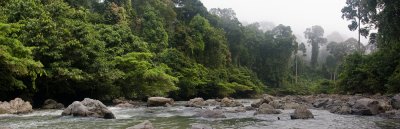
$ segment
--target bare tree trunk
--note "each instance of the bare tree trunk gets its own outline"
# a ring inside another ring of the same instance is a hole
[[[361,27],[360,29],[361,25],[361,20],[360,16],[361,18],[360,14],[360,10],[358,7],[358,51],[361,52],[361,43],[360,41],[361,35],[360,31]]]
[[[298,76],[298,64],[296,63],[298,63],[297,59],[298,61],[297,56],[296,54],[295,57],[295,84],[297,84]]]
[[[336,77],[337,69],[336,67],[333,75],[333,80],[335,84],[336,81]]]

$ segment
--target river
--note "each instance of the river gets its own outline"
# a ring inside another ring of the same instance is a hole
[[[290,114],[294,110],[282,110],[283,114],[265,115],[253,115],[255,111],[251,111],[235,113],[225,113],[227,118],[221,118],[215,119],[194,117],[193,115],[202,110],[198,108],[185,107],[183,102],[176,102],[176,105],[172,107],[152,107],[126,108],[108,107],[115,114],[116,119],[111,119],[88,118],[65,116],[60,116],[62,110],[37,110],[29,114],[19,115],[0,115],[0,127],[21,128],[33,129],[37,128],[68,129],[72,128],[81,129],[124,129],[142,122],[149,119],[155,128],[160,129],[186,129],[190,128],[192,124],[205,124],[217,129],[303,129],[375,129],[384,128],[382,129],[400,128],[400,123],[396,120],[390,120],[374,116],[337,115],[324,110],[311,110],[315,118],[306,120],[290,120]],[[252,100],[239,100],[245,105],[250,105]],[[206,107],[210,109],[215,107]],[[280,116],[280,120],[276,119]]]

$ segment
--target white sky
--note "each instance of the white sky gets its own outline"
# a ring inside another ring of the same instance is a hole
[[[347,26],[350,22],[345,20],[341,18],[341,10],[345,5],[346,0],[201,0],[205,6],[209,9],[214,8],[231,8],[236,11],[237,16],[240,21],[245,21],[250,23],[254,22],[267,21],[273,22],[276,25],[282,24],[290,26],[296,35],[303,36],[305,29],[314,25],[321,25],[325,30],[325,37],[334,31],[336,31],[343,35],[344,38],[351,37],[358,38],[357,32],[348,30]],[[364,38],[363,42],[367,42]],[[301,37],[302,40],[305,37]]]

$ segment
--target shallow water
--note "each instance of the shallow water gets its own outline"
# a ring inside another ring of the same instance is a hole
[[[150,120],[155,128],[160,129],[185,129],[190,128],[192,124],[205,124],[217,129],[274,129],[278,128],[287,129],[371,129],[382,128],[386,129],[395,128],[400,128],[400,122],[396,120],[389,120],[374,116],[337,115],[324,110],[311,110],[315,117],[315,119],[303,120],[290,120],[290,114],[294,110],[282,110],[283,114],[265,115],[253,115],[254,111],[250,111],[238,113],[225,113],[227,118],[214,119],[194,117],[193,115],[202,110],[198,108],[183,107],[184,102],[177,102],[177,106],[168,108],[164,107],[153,107],[149,108],[145,107],[135,108],[123,108],[109,107],[111,111],[115,114],[116,119],[111,120],[92,118],[70,117],[71,116],[64,117],[60,116],[62,110],[45,110],[35,111],[32,113],[24,115],[0,115],[0,127],[23,128],[27,128],[31,129],[38,128],[67,129],[71,128],[90,129],[123,129],[137,124],[145,120]],[[250,105],[251,100],[239,100],[246,105]],[[226,108],[226,110],[231,110],[235,108]],[[282,118],[277,121],[277,117]],[[211,109],[215,107],[207,107]]]

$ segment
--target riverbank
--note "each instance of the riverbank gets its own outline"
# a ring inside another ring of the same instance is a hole
[[[7,114],[0,115],[0,127],[19,128],[94,128],[109,128],[124,129],[138,124],[144,121],[149,120],[156,129],[168,129],[172,128],[183,129],[191,128],[195,124],[199,124],[218,129],[231,128],[239,128],[256,129],[261,128],[265,129],[282,128],[316,128],[320,129],[343,128],[365,129],[372,128],[400,128],[400,122],[394,117],[390,118],[384,115],[386,112],[395,111],[393,107],[387,109],[387,111],[374,115],[365,116],[348,114],[342,115],[331,111],[336,104],[347,104],[360,99],[369,98],[377,101],[379,105],[389,104],[388,106],[392,106],[392,97],[379,95],[371,96],[356,95],[352,96],[336,95],[291,96],[277,97],[265,95],[263,97],[273,97],[269,103],[275,108],[281,112],[280,114],[256,114],[258,108],[249,108],[256,103],[261,101],[257,99],[230,99],[242,105],[228,106],[221,106],[222,99],[204,100],[206,103],[202,106],[189,106],[190,101],[178,101],[169,106],[150,107],[144,102],[131,102],[136,105],[133,107],[125,107],[107,106],[108,109],[115,114],[116,119],[105,119],[89,117],[83,117],[61,116],[62,110],[45,110],[37,109],[30,113],[17,115]],[[294,111],[297,105],[306,105],[310,110],[315,118],[304,120],[291,120],[290,116]],[[197,115],[206,110],[217,110],[222,112],[223,118],[212,118]]]
[[[294,110],[281,110],[282,114],[258,115],[254,115],[255,110],[252,110],[244,112],[224,112],[225,118],[209,118],[195,117],[194,115],[202,110],[201,108],[189,107],[184,106],[187,101],[177,101],[173,107],[146,107],[128,108],[108,107],[115,115],[117,119],[107,119],[76,117],[68,116],[60,117],[62,110],[36,110],[30,114],[18,115],[0,115],[0,127],[21,128],[83,128],[88,129],[107,128],[124,129],[140,123],[146,120],[150,120],[154,127],[158,129],[169,129],[173,128],[180,129],[185,129],[189,128],[194,124],[202,124],[210,126],[217,129],[234,128],[256,129],[295,128],[301,128],[305,129],[310,128],[326,129],[337,128],[351,128],[355,129],[370,128],[387,128],[400,127],[400,126],[387,119],[375,116],[337,115],[325,110],[310,109],[314,115],[314,119],[302,120],[291,120],[289,116]],[[254,100],[244,99],[246,100],[236,100],[249,107]],[[236,107],[224,107],[223,110],[232,110]],[[207,108],[217,108],[215,106]],[[280,116],[280,120],[276,119]]]

